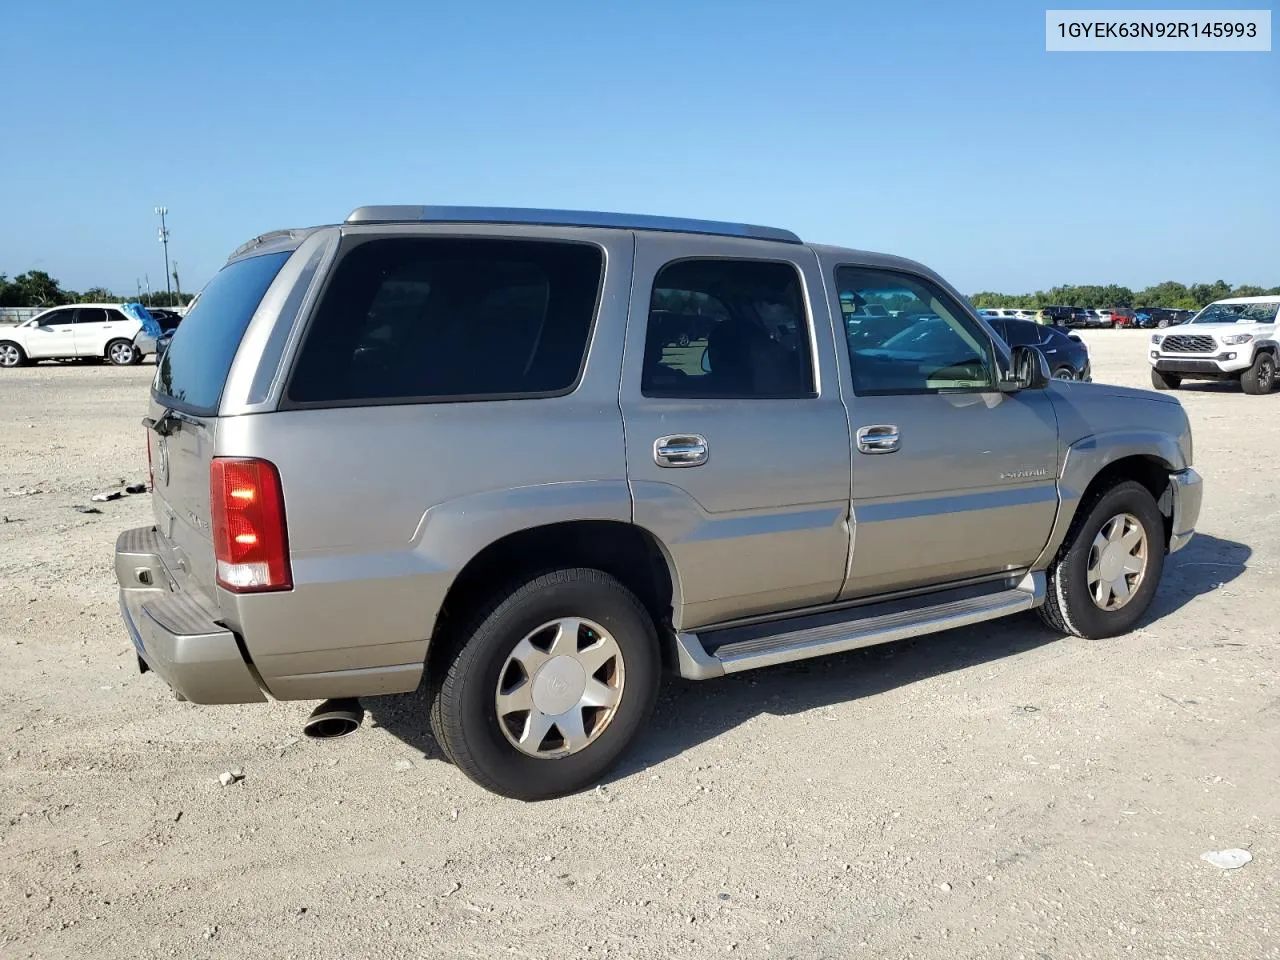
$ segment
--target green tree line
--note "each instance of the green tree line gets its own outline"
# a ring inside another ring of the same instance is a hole
[[[43,271],[33,270],[18,275],[11,280],[4,274],[0,274],[0,307],[29,307],[46,308],[67,304],[87,302],[140,302],[147,306],[181,306],[189,303],[194,295],[161,292],[139,295],[120,296],[103,287],[93,287],[82,292],[62,288],[58,280]]]
[[[1230,297],[1280,295],[1280,286],[1268,288],[1252,285],[1232,286],[1219,279],[1213,283],[1199,283],[1188,285],[1172,281],[1163,282],[1136,292],[1129,287],[1114,285],[1065,285],[1034,293],[1014,295],[985,291],[972,295],[971,300],[976,308],[1002,307],[1023,307],[1033,309],[1056,305],[1093,309],[1121,307],[1162,307],[1178,309],[1199,309],[1215,301]]]

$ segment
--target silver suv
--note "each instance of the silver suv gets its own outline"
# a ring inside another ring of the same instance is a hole
[[[1058,632],[1104,638],[1130,631],[1150,605],[1167,555],[1191,539],[1202,499],[1186,415],[1175,398],[1146,391],[1051,379],[1036,347],[1007,347],[940,276],[907,259],[805,243],[788,231],[747,225],[593,213],[418,207],[360,207],[343,224],[265,234],[237,249],[182,323],[157,369],[146,423],[156,524],[122,533],[115,550],[122,611],[141,663],[195,703],[363,697],[427,688],[427,719],[448,758],[483,787],[523,800],[558,796],[597,781],[647,723],[664,669],[696,681],[1035,610]],[[312,729],[321,735],[351,728],[354,703],[323,704]]]

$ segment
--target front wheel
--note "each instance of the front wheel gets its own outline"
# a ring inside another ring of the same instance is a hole
[[[0,367],[8,368],[22,366],[28,361],[24,349],[16,343],[6,341],[0,343]]]
[[[1047,572],[1047,598],[1039,610],[1042,618],[1052,629],[1092,640],[1111,637],[1130,631],[1145,613],[1155,593],[1162,572],[1165,552],[1164,522],[1152,493],[1142,484],[1126,480],[1102,492],[1081,507],[1064,544]]]
[[[1161,372],[1153,368],[1151,372],[1151,379],[1153,387],[1157,390],[1177,390],[1181,383],[1181,378],[1175,375]]]
[[[1257,395],[1269,394],[1274,389],[1276,382],[1276,369],[1274,357],[1267,353],[1259,353],[1255,358],[1253,365],[1242,373],[1240,380],[1243,393]]]
[[[107,360],[114,365],[121,366],[130,365],[134,362],[134,358],[138,351],[131,342],[123,340],[115,340],[108,344],[105,354]]]
[[[1076,375],[1072,369],[1064,366],[1059,368],[1053,372],[1053,378],[1058,380],[1071,381],[1076,380]]]
[[[595,569],[576,568],[553,571],[519,584],[499,596],[453,636],[440,639],[454,644],[450,660],[430,689],[430,724],[446,755],[473,781],[500,795],[528,801],[563,796],[593,784],[619,759],[651,714],[656,701],[661,665],[657,634],[651,617],[632,592],[613,577]]]

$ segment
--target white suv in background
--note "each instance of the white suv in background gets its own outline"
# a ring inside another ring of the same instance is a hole
[[[1160,390],[1176,389],[1184,379],[1221,380],[1238,380],[1246,394],[1268,394],[1276,387],[1277,347],[1277,314],[1280,310],[1280,295],[1222,299],[1210,304],[1188,322],[1175,328],[1175,332],[1152,334],[1150,354],[1153,387]]]
[[[15,327],[0,329],[0,367],[13,367],[45,359],[98,358],[117,365],[140,363],[147,352],[154,352],[155,339],[159,334],[159,325],[139,303],[124,304],[79,304],[53,308]],[[143,333],[150,334],[152,338],[138,336]]]

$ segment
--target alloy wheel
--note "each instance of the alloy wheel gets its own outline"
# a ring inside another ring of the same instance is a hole
[[[625,679],[623,656],[616,640],[601,625],[582,618],[567,617],[547,622],[529,633],[516,644],[501,670],[495,695],[495,706],[499,724],[508,741],[522,753],[536,758],[559,758],[577,753],[597,739],[612,722],[623,694]]]
[[[1138,518],[1128,512],[1114,516],[1103,525],[1091,544],[1087,569],[1087,582],[1089,593],[1096,606],[1105,611],[1115,611],[1125,606],[1143,583],[1148,563],[1148,540],[1146,532]]]

